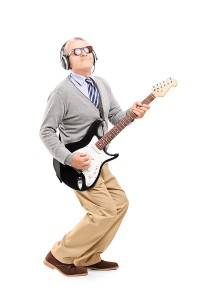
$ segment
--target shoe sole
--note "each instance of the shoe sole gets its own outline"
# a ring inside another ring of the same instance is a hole
[[[102,271],[106,271],[119,269],[117,268],[119,267],[107,268],[102,269],[104,268],[101,269],[99,268],[87,267],[88,269]]]
[[[50,263],[46,260],[44,260],[43,263],[50,268],[54,270],[55,269],[59,271],[59,272],[65,276],[69,277],[73,277],[82,276],[88,275],[87,271],[86,273],[76,274],[69,275],[64,273],[59,269],[57,267]]]

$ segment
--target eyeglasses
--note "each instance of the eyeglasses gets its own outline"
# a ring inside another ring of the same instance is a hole
[[[86,54],[92,53],[93,49],[93,47],[91,46],[85,46],[87,47],[77,48],[73,49],[69,52],[68,57],[72,54],[77,55],[75,56],[80,56],[82,52],[83,49]]]

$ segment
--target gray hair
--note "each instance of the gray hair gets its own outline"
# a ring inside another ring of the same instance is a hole
[[[66,50],[70,43],[74,41],[79,40],[85,41],[86,40],[80,37],[75,37],[73,38],[72,38],[65,43],[67,44],[65,44],[63,53],[65,54],[66,52]]]

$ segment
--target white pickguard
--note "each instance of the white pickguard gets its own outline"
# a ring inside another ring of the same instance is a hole
[[[94,136],[88,145],[85,147],[77,150],[77,152],[81,152],[86,153],[90,156],[91,160],[91,164],[89,168],[85,170],[82,170],[83,175],[84,173],[86,185],[88,187],[92,185],[96,179],[99,173],[100,168],[105,161],[109,159],[111,159],[112,156],[106,154],[103,150],[99,150],[95,145],[95,144],[98,140],[96,136]],[[78,184],[81,191],[81,189],[82,184],[80,181],[79,184]]]

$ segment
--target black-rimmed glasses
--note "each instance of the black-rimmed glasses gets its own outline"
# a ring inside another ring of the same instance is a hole
[[[69,55],[73,54],[77,56],[80,56],[82,52],[82,50],[87,54],[92,53],[93,49],[93,47],[91,46],[84,46],[86,47],[72,49],[69,53],[68,56],[71,56]]]

